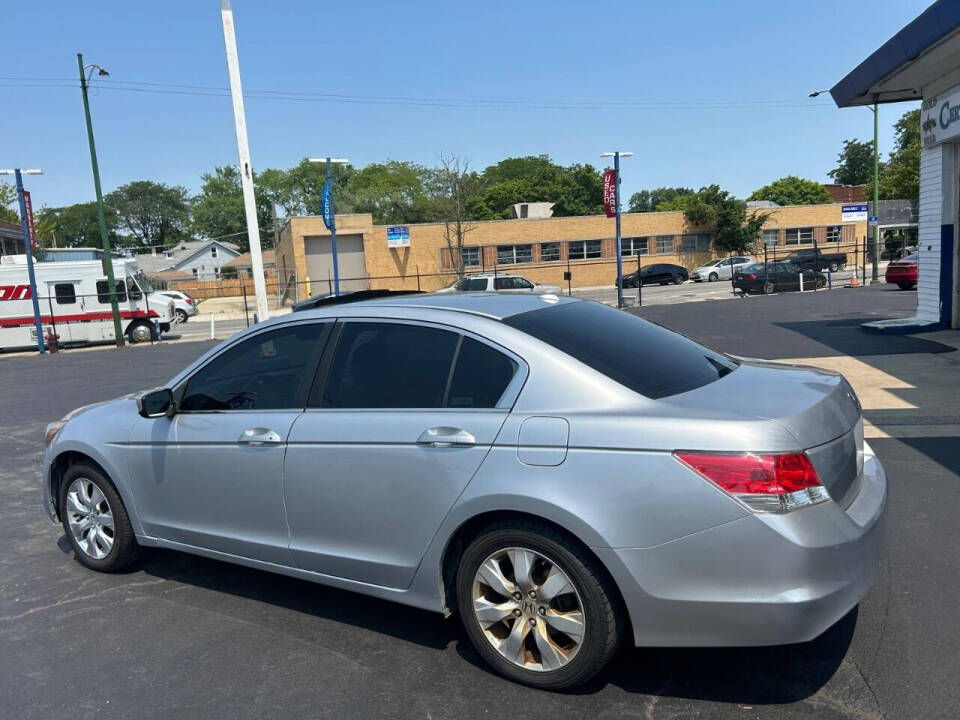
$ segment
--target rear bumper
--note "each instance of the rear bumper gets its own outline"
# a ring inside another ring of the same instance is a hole
[[[693,535],[650,548],[595,549],[622,591],[634,627],[634,642],[639,646],[747,646],[784,644],[808,641],[818,636],[856,606],[872,585],[879,567],[888,482],[881,464],[865,444],[865,462],[859,492],[845,510],[832,501],[782,515],[753,514]]]

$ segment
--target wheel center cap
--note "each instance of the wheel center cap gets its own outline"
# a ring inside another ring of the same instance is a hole
[[[531,616],[536,614],[536,608],[535,603],[531,600],[526,600],[521,603],[521,608],[524,613]]]

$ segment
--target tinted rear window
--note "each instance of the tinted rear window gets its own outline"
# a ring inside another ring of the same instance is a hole
[[[627,313],[592,302],[579,302],[548,307],[505,318],[502,322],[553,346],[641,395],[656,399],[688,391],[709,384],[737,368],[735,361],[676,333]]]
[[[456,288],[459,291],[485,291],[487,288],[487,278],[465,278],[457,283]]]

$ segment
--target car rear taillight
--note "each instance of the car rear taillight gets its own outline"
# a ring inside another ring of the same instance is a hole
[[[754,511],[783,513],[799,508],[826,501],[830,499],[807,455],[803,452],[778,454],[734,453],[712,453],[688,451],[678,451],[674,455],[682,462]]]
[[[184,299],[186,303],[187,304],[191,306],[193,305],[193,299],[191,298],[184,298]]]
[[[751,273],[749,274],[744,274],[743,276],[745,280],[751,281],[756,280],[757,277],[756,274]]]

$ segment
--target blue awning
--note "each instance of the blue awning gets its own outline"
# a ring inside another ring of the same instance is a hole
[[[960,28],[960,3],[956,0],[938,0],[924,12],[885,43],[832,88],[830,92],[838,107],[846,107],[877,102],[881,103],[920,99],[921,90],[915,78],[910,82],[904,82],[902,87],[891,87],[875,90],[880,83],[900,71]]]

